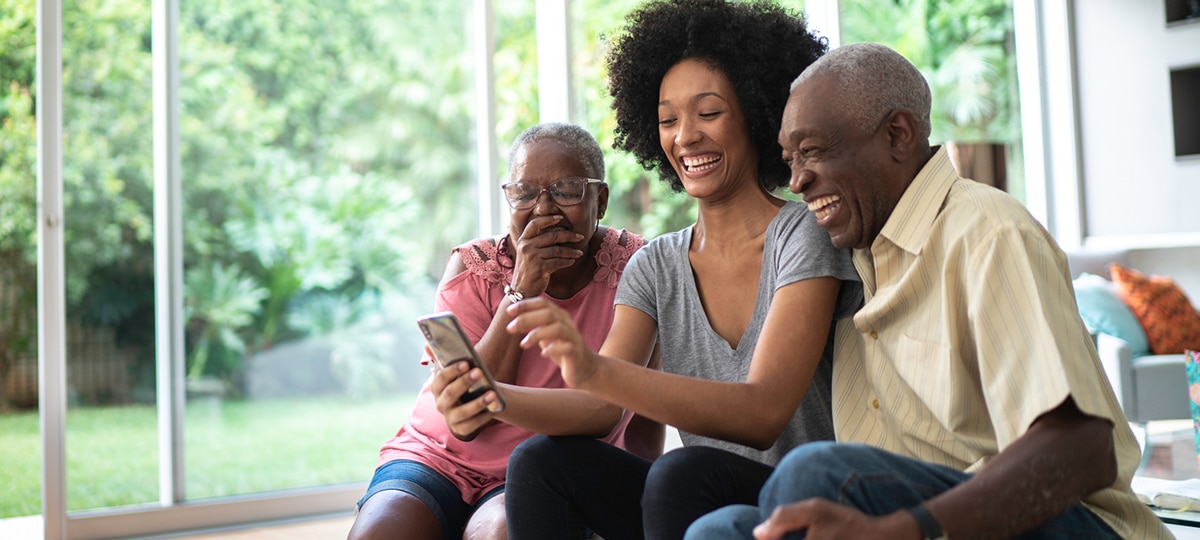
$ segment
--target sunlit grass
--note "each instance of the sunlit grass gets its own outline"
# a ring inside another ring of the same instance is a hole
[[[385,400],[355,401],[343,398],[294,399],[261,401],[191,401],[186,409],[184,434],[186,491],[188,500],[370,480],[382,442],[407,420],[414,396],[407,395]],[[143,406],[70,408],[67,419],[67,506],[72,511],[158,502],[158,477],[157,420],[154,406]],[[0,415],[0,518],[40,514],[41,457],[37,412]]]

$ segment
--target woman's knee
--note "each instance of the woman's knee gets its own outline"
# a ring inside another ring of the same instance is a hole
[[[718,449],[701,446],[692,446],[677,449],[666,453],[651,465],[646,482],[647,491],[668,486],[690,485],[701,476],[696,472],[710,469],[717,458],[723,451]]]
[[[463,540],[507,540],[507,522],[505,512],[505,494],[499,494],[480,505],[468,520],[463,536]]]
[[[508,477],[519,476],[531,472],[539,474],[547,470],[569,470],[574,467],[574,463],[584,451],[580,446],[582,440],[571,437],[554,437],[542,435],[537,435],[519,444],[510,455],[508,466]]]

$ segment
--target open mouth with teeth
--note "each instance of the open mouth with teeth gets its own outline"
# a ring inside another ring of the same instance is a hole
[[[840,197],[836,195],[830,195],[817,198],[807,202],[808,207],[813,214],[817,217],[819,224],[831,216],[840,206]]]
[[[682,161],[685,171],[689,173],[697,173],[709,170],[716,167],[721,160],[720,156],[716,154],[707,154],[709,155],[690,157],[683,157]]]

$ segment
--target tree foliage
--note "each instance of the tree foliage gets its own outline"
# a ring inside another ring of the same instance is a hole
[[[842,3],[843,42],[872,41],[887,44],[905,56],[920,69],[930,83],[933,99],[931,141],[1014,143],[1019,137],[1019,111],[1017,107],[1015,59],[1012,48],[1012,0],[863,0]]]
[[[438,279],[450,248],[476,235],[475,96],[470,3],[412,0],[193,0],[180,3],[179,56],[187,354],[190,375],[237,378],[246,356],[304,337],[342,335],[338,364],[361,380],[389,381],[377,367],[353,365],[355,356],[389,362],[389,353],[364,353],[365,343],[383,343],[362,332],[402,324],[379,314],[399,305],[428,309],[428,287]],[[64,181],[68,316],[78,322],[114,329],[121,344],[139,352],[143,383],[152,386],[154,309],[151,5],[143,0],[81,0],[65,5],[63,23]],[[1015,103],[1002,88],[1012,80],[1010,0],[878,0],[843,3],[846,40],[865,39],[892,44],[926,72],[935,93],[935,139],[1010,141],[1015,138]],[[15,358],[34,356],[36,341],[35,0],[0,0],[0,236],[0,306],[13,315],[0,324],[0,382]],[[653,236],[689,225],[696,216],[691,199],[673,192],[624,153],[612,150],[613,124],[603,65],[608,39],[639,0],[584,0],[574,3],[574,65],[581,118],[605,148],[613,199],[605,223]],[[502,146],[537,120],[535,2],[496,2],[496,135]]]

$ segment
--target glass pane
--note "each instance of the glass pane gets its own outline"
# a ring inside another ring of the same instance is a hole
[[[477,235],[473,122],[473,87],[469,3],[392,0],[360,1],[194,0],[181,2],[180,27],[187,398],[185,436],[186,492],[193,499],[350,482],[366,482],[375,466],[380,445],[402,424],[428,371],[417,362],[423,346],[414,318],[432,309],[434,288],[451,247]]]
[[[0,11],[0,42],[6,45],[0,52],[0,81],[4,82],[0,111],[0,312],[6,315],[0,318],[0,454],[6,464],[0,468],[0,519],[38,514],[41,508],[40,447],[37,407],[37,382],[36,213],[36,130],[34,105],[36,49],[35,0],[23,0]]]
[[[74,511],[156,502],[158,498],[157,440],[154,374],[154,291],[152,225],[152,193],[151,18],[149,1],[116,0],[108,2],[71,2],[63,5],[63,162],[67,328],[66,339],[68,400],[66,444],[67,508]]]
[[[841,3],[842,43],[869,41],[882,43],[894,48],[915,64],[930,83],[933,99],[931,143],[946,145],[961,175],[1005,189],[1021,201],[1025,200],[1024,169],[1021,140],[1020,114],[1014,51],[1012,0],[946,0],[935,4],[920,0],[863,0]]]

